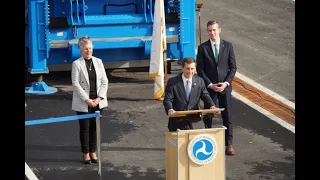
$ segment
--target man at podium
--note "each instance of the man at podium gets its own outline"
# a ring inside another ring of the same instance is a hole
[[[168,127],[169,131],[175,131],[178,129],[183,130],[196,129],[200,129],[205,128],[204,124],[201,118],[200,114],[189,115],[182,117],[172,117],[175,111],[200,110],[200,99],[207,105],[212,109],[216,108],[214,103],[211,98],[208,92],[204,83],[203,79],[195,74],[196,70],[196,61],[191,57],[187,57],[183,59],[182,66],[182,73],[176,76],[169,79],[165,91],[165,96],[163,102],[166,114],[169,115]],[[221,112],[215,112],[218,114]]]

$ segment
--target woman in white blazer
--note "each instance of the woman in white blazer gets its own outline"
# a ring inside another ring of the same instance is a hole
[[[93,113],[96,111],[101,111],[101,109],[108,106],[107,97],[108,84],[108,80],[102,60],[93,56],[92,55],[93,51],[93,47],[92,42],[88,36],[82,36],[78,42],[78,46],[80,50],[82,56],[76,60],[72,64],[72,70],[71,74],[72,78],[73,95],[72,100],[72,110],[76,111],[78,115]],[[97,163],[96,148],[96,125],[95,118],[90,118],[86,119],[79,119],[80,133],[80,137],[81,149],[83,156],[84,163],[88,164],[93,163]]]

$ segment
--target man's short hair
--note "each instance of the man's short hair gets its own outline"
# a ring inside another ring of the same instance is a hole
[[[182,66],[183,68],[187,62],[187,64],[196,63],[196,60],[194,58],[190,57],[186,57],[183,59]]]
[[[218,24],[218,27],[220,27],[220,25],[217,21],[213,20],[211,20],[207,22],[207,28],[212,25],[217,24]]]

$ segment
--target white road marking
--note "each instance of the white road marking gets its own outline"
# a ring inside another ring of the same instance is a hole
[[[25,174],[29,180],[39,180],[34,173],[27,164],[25,161]]]
[[[44,165],[40,167],[33,167],[32,170],[37,171],[45,172],[56,171],[64,172],[67,171],[98,171],[98,167],[96,166],[92,166],[88,167],[84,166],[80,166],[56,165]],[[145,167],[139,167],[139,169],[131,168],[127,168],[123,169],[122,167],[103,167],[102,165],[102,169],[105,171],[114,172],[132,172],[137,171],[141,173],[142,174],[146,174],[147,172],[147,168]],[[161,172],[165,170],[161,168],[159,169],[155,169],[151,172]]]

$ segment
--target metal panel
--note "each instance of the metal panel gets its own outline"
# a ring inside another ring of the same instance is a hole
[[[188,56],[195,58],[196,40],[196,27],[195,0],[191,0],[189,1],[180,1],[180,47],[181,45],[180,52],[180,58],[179,63],[181,63],[183,58],[187,57]]]
[[[78,38],[83,35],[89,35],[94,42],[94,55],[100,58],[105,62],[111,63],[121,61],[133,61],[138,59],[145,60],[150,59],[150,48],[152,40],[154,0],[135,0],[133,5],[131,0],[109,0],[106,2],[99,0],[27,0],[26,17],[26,61],[31,73],[48,73],[47,65],[66,65],[71,64],[74,60],[80,56],[79,52],[76,46]],[[190,1],[186,0],[165,0],[167,45],[167,57],[174,59],[181,59],[187,56],[195,57],[195,40],[196,36],[195,31],[195,0]],[[49,25],[49,4],[50,6],[51,20]]]
[[[48,0],[30,0],[28,3],[28,11],[33,13],[28,13],[28,32],[27,30],[29,41],[28,39],[29,59],[29,71],[34,72],[42,72],[46,73],[47,71],[46,63],[46,59],[49,55],[49,33],[48,28],[49,20],[48,22],[49,17]]]

